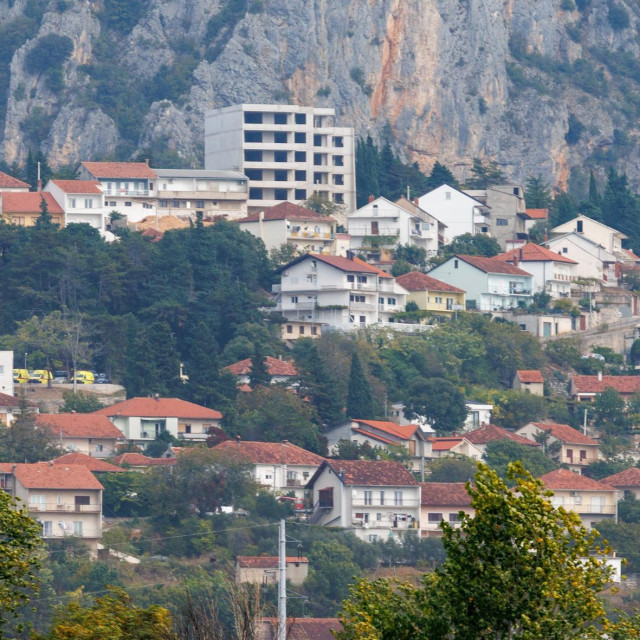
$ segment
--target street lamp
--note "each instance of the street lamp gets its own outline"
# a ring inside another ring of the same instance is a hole
[[[26,351],[24,354],[24,369],[26,370],[28,369],[27,364],[27,358],[28,354]]]

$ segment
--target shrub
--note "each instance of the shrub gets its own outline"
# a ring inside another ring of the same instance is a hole
[[[613,0],[608,0],[607,5],[608,9],[607,18],[610,25],[615,31],[620,31],[629,27],[630,23],[629,16],[625,8]]]
[[[570,114],[569,116],[567,133],[565,135],[565,141],[570,145],[574,145],[578,143],[584,131],[585,127],[574,114]]]
[[[73,51],[73,41],[68,37],[55,34],[49,34],[38,39],[34,47],[27,53],[25,61],[27,70],[31,73],[36,74],[44,73],[54,69],[58,69],[70,56]]]

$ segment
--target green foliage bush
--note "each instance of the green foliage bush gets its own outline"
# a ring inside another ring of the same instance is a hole
[[[60,67],[70,56],[73,51],[73,42],[68,36],[61,36],[52,33],[39,38],[33,48],[30,49],[25,58],[26,69],[31,73],[36,74],[44,73]]]
[[[607,19],[611,27],[616,31],[620,31],[629,27],[630,23],[630,19],[627,10],[615,0],[607,0],[607,6],[608,10]]]
[[[149,0],[104,0],[103,7],[102,17],[107,27],[122,35],[130,33],[143,16],[147,10]]]

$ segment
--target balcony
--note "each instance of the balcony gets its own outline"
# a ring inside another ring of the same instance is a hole
[[[304,486],[302,482],[300,480],[287,478],[286,482],[286,486],[289,487],[300,487]]]
[[[28,510],[32,512],[56,512],[79,513],[101,513],[101,505],[96,504],[82,505],[67,504],[47,503],[46,504],[40,503],[30,503],[28,506]]]
[[[122,188],[123,189],[105,189],[104,194],[108,196],[136,196],[147,197],[151,194],[148,189],[135,189],[131,190]]]
[[[376,305],[371,303],[355,302],[349,302],[349,309],[355,311],[372,311],[376,310]]]

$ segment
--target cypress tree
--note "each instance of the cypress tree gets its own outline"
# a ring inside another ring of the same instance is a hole
[[[261,345],[257,344],[254,351],[254,354],[251,359],[251,365],[250,382],[252,387],[261,386],[269,386],[272,377],[269,375],[266,360],[266,356]]]
[[[347,397],[347,417],[354,419],[370,419],[374,417],[374,400],[371,388],[368,380],[366,377],[357,353],[355,350],[352,356]]]

